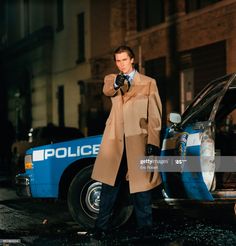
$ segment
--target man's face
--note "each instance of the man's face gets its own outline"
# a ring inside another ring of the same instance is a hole
[[[117,66],[119,70],[125,74],[129,74],[133,69],[133,65],[132,65],[134,61],[134,58],[130,58],[128,54],[126,53],[128,52],[123,52],[121,53],[115,54],[115,58],[116,66]]]

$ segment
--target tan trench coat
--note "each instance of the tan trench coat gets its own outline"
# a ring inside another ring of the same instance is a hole
[[[116,75],[112,74],[105,77],[103,91],[105,95],[111,97],[112,103],[112,108],[109,116],[107,120],[99,153],[96,159],[92,175],[92,179],[114,186],[116,178],[119,168],[124,148],[124,136],[125,140],[127,159],[128,173],[127,175],[129,182],[130,193],[145,191],[152,189],[161,183],[161,178],[159,172],[148,172],[140,169],[140,161],[145,155],[145,147],[147,143],[160,147],[160,138],[161,122],[162,106],[155,80],[151,78],[136,72],[129,91],[122,95],[120,89],[116,91],[113,86]]]

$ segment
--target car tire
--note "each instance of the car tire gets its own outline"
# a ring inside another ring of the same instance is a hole
[[[91,165],[84,168],[75,176],[70,185],[68,193],[68,199],[67,199],[69,211],[75,221],[80,225],[88,229],[93,228],[99,211],[99,199],[101,188],[101,183],[95,181],[91,179],[92,170],[94,165]],[[114,212],[112,216],[112,227],[116,228],[124,224],[130,217],[134,208],[129,204],[128,197],[128,191],[125,196],[122,191],[122,199],[114,209]]]

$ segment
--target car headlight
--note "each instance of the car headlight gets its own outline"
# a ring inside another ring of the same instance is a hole
[[[24,160],[25,170],[33,169],[32,156],[33,155],[26,155]]]

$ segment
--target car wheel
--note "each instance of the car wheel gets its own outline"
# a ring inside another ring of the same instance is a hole
[[[77,223],[86,228],[93,228],[99,211],[99,207],[101,187],[101,183],[95,181],[91,179],[91,177],[93,166],[91,165],[84,168],[75,176],[70,185],[68,193],[68,205],[69,211],[72,216]],[[112,227],[118,227],[125,223],[128,220],[132,213],[133,207],[123,202],[128,200],[122,195],[122,200],[115,209],[112,219]]]

